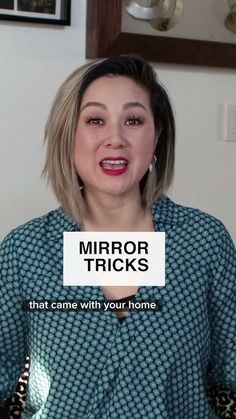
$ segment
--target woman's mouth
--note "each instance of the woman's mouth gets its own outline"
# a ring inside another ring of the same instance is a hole
[[[108,175],[120,175],[126,172],[128,164],[128,160],[124,158],[104,158],[100,163],[100,165],[104,173]]]

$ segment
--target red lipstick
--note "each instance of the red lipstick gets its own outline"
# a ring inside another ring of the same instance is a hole
[[[100,163],[101,168],[104,173],[111,176],[116,176],[124,174],[127,170],[128,164],[128,160],[124,157],[120,156],[116,157],[112,157],[108,156],[110,157],[105,157]]]

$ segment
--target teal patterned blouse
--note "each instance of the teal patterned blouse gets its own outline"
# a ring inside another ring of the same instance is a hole
[[[0,404],[13,393],[22,370],[26,355],[30,356],[30,372],[26,406],[22,419],[216,419],[208,403],[207,392],[208,387],[222,384],[236,391],[236,303],[235,298],[236,280],[236,252],[229,235],[222,223],[213,217],[198,210],[177,205],[165,196],[152,205],[152,213],[155,229],[166,233],[166,287],[140,287],[135,300],[162,300],[162,311],[130,311],[125,321],[121,324],[113,311],[24,311],[22,305],[25,300],[104,300],[105,296],[99,287],[75,287],[63,286],[63,231],[79,231],[79,226],[59,208],[12,231],[5,239],[0,249]]]

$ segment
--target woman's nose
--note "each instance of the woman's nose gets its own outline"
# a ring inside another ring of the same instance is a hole
[[[105,142],[105,146],[108,147],[121,148],[125,147],[127,142],[122,129],[121,127],[112,127],[109,131],[108,135],[106,137]]]

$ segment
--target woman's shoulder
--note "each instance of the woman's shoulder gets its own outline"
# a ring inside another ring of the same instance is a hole
[[[222,227],[223,223],[216,217],[198,208],[193,207],[180,204],[175,202],[167,196],[162,196],[159,200],[155,201],[152,207],[152,211],[154,215],[158,218],[165,220],[173,224],[182,224],[186,223],[191,222],[203,225],[210,223],[211,225]]]
[[[26,243],[31,241],[58,237],[62,235],[64,231],[70,231],[75,228],[76,224],[73,220],[69,218],[61,207],[59,207],[43,215],[28,221],[10,231],[6,236],[2,243],[12,241],[17,244],[23,243],[22,241]]]
[[[175,202],[167,196],[163,196],[152,205],[152,214],[158,225],[158,222],[162,222],[165,227],[169,226],[177,232],[181,233],[181,235],[190,237],[192,239],[196,236],[199,241],[210,242],[215,241],[220,242],[225,239],[232,240],[229,233],[223,222],[216,217],[200,209],[193,207],[183,205]]]

